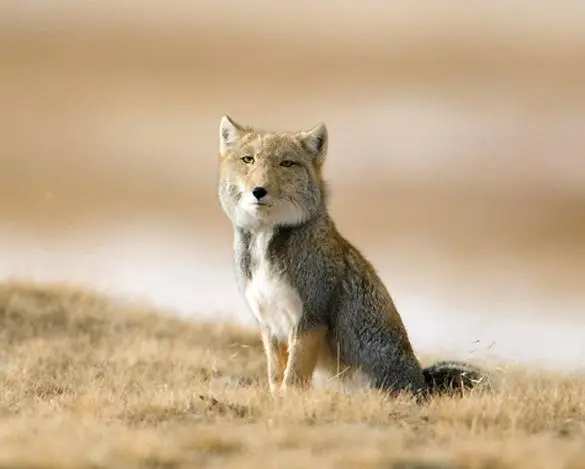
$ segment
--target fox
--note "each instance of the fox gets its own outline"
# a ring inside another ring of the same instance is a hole
[[[233,258],[238,289],[257,323],[266,360],[268,387],[271,393],[293,389],[305,390],[318,383],[338,382],[343,386],[377,390],[394,395],[409,393],[420,399],[438,394],[461,394],[488,378],[478,367],[456,361],[442,361],[424,368],[416,357],[406,328],[389,292],[370,261],[339,232],[328,210],[329,188],[322,174],[328,147],[328,130],[323,121],[308,129],[288,132],[269,131],[238,123],[226,114],[221,117],[219,132],[219,162],[218,193],[220,205],[233,226]]]

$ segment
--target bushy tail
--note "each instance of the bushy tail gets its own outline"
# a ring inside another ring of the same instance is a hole
[[[441,361],[422,369],[425,380],[428,395],[448,395],[461,396],[466,391],[480,386],[489,388],[489,382],[487,374],[477,367],[463,362],[453,361]]]

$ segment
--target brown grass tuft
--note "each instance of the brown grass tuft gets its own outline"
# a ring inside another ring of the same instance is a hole
[[[289,468],[306,467],[384,469],[503,468],[585,468],[585,380],[567,376],[539,375],[522,370],[499,370],[500,385],[492,393],[472,392],[462,398],[436,398],[422,407],[405,398],[392,400],[376,393],[344,395],[324,390],[274,397],[266,391],[262,347],[256,333],[225,324],[203,325],[97,295],[79,288],[11,283],[0,287],[0,469],[99,468]]]

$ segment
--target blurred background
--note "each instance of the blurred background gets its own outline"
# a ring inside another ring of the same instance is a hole
[[[252,324],[235,284],[231,261],[231,227],[216,199],[218,126],[224,112],[245,124],[273,130],[299,130],[324,120],[330,130],[330,148],[326,171],[333,190],[331,210],[342,232],[373,261],[395,298],[418,354],[494,359],[545,367],[580,369],[585,360],[585,3],[580,1],[532,2],[519,0],[416,2],[380,0],[283,2],[104,0],[97,2],[65,0],[0,1],[0,271],[3,278],[68,281],[118,295],[146,300],[177,313],[203,319],[227,319]]]

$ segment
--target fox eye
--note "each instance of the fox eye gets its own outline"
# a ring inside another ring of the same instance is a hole
[[[249,155],[246,155],[241,158],[241,159],[244,163],[248,164],[252,164],[255,161],[253,157]]]
[[[294,161],[290,160],[284,160],[279,164],[282,166],[287,168],[292,166],[296,164]]]

